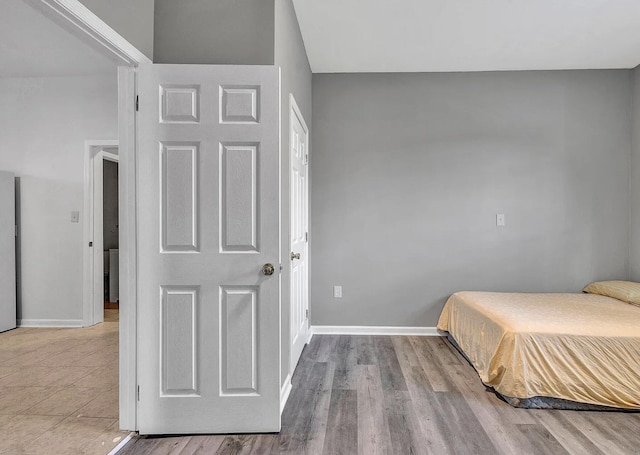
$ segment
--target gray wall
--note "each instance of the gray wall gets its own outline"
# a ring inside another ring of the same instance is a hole
[[[632,73],[633,82],[632,91],[632,120],[633,130],[632,145],[631,168],[630,166],[631,177],[630,192],[631,190],[630,211],[631,220],[630,225],[630,278],[635,281],[640,281],[640,67],[636,67]]]
[[[150,59],[153,59],[154,23],[154,0],[80,0],[84,5]]]
[[[631,71],[624,70],[605,71],[406,74],[317,74],[313,75],[312,247],[311,316],[314,325],[435,326],[444,301],[455,290],[481,290],[535,292],[578,291],[590,281],[628,277],[629,193],[629,165],[631,150]],[[332,298],[332,285],[343,285],[344,299]],[[496,213],[506,214],[506,227],[496,228]]]
[[[23,323],[53,325],[81,325],[83,317],[83,228],[88,219],[84,211],[84,169],[85,139],[118,139],[117,79],[115,73],[91,76],[36,78],[0,78],[0,132],[0,169],[13,171],[20,180],[17,188],[18,208],[18,317]],[[70,217],[72,211],[80,211],[80,223],[72,223]]]
[[[275,0],[275,65],[281,67],[281,147],[282,153],[281,170],[283,178],[282,197],[282,256],[286,262],[289,252],[289,172],[289,93],[293,94],[308,127],[311,129],[312,75],[293,5],[292,0]],[[290,303],[290,290],[288,285],[283,283],[289,283],[289,268],[284,266],[282,278],[282,293],[283,317],[282,326],[283,340],[290,340],[290,333],[289,313]],[[282,343],[282,380],[286,379],[287,374],[293,371],[289,362],[290,355],[288,343]]]
[[[155,4],[154,63],[230,64],[274,64],[274,0],[156,0]]]

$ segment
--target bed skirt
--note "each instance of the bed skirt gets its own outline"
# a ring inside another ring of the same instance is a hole
[[[607,406],[584,403],[576,402],[559,398],[538,396],[527,398],[510,397],[501,394],[491,387],[485,384],[485,387],[495,393],[498,398],[504,401],[513,407],[517,408],[532,409],[547,409],[564,410],[587,411],[601,411],[630,412],[635,413],[640,412],[640,410],[615,408]],[[447,339],[451,344],[465,359],[475,370],[472,363],[461,349],[452,335],[447,331]]]

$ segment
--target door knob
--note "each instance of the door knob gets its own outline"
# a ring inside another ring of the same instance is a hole
[[[291,252],[291,256],[290,254],[291,260],[298,259],[299,261],[300,257],[300,253],[295,253]]]
[[[273,275],[273,274],[275,270],[274,266],[270,263],[265,263],[262,268],[262,272],[263,274],[268,276]]]

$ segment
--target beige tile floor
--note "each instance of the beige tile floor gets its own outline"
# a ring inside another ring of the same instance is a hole
[[[105,310],[105,322],[90,328],[74,329],[50,329],[20,328],[0,334],[0,454],[22,455],[41,454],[107,454],[128,434],[118,430],[118,310]]]

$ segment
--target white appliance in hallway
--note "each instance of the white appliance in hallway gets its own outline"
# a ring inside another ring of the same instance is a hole
[[[109,294],[109,302],[119,302],[119,249],[109,249],[109,286],[108,290]]]
[[[15,218],[15,178],[13,173],[0,171],[0,332],[12,329],[16,327],[16,283],[15,260],[15,237],[16,233]]]

